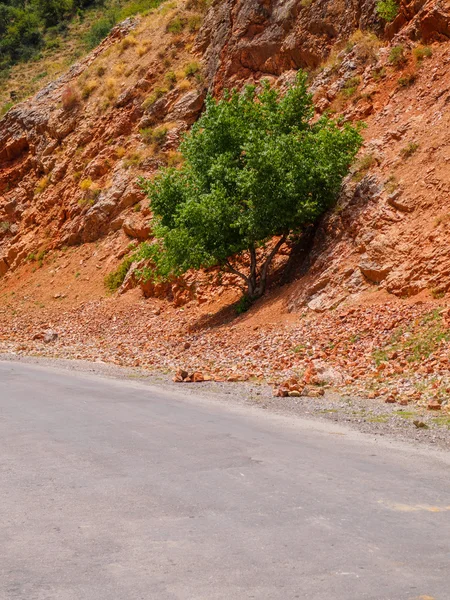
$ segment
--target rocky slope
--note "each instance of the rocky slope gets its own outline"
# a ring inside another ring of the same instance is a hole
[[[450,191],[449,105],[450,101],[450,3],[443,0],[403,1],[396,20],[385,27],[375,12],[375,0],[344,2],[337,0],[289,1],[219,0],[203,13],[204,2],[169,3],[146,17],[121,24],[97,50],[33,98],[13,108],[0,122],[0,279],[3,347],[9,350],[36,351],[171,368],[184,364],[231,378],[257,376],[281,378],[312,368],[312,360],[326,361],[342,371],[341,381],[365,381],[372,394],[398,394],[420,400],[417,381],[410,378],[421,359],[425,366],[421,378],[428,386],[424,401],[444,400],[449,380],[446,317],[435,308],[446,307],[446,293],[450,287],[449,235]],[[268,78],[282,87],[300,67],[308,70],[319,113],[326,110],[367,122],[364,147],[335,209],[322,220],[308,249],[293,255],[286,286],[274,290],[247,315],[236,319],[230,305],[239,296],[233,291],[213,284],[210,274],[192,275],[185,286],[151,293],[160,297],[144,301],[139,290],[105,299],[103,279],[135,244],[148,236],[148,208],[136,184],[138,175],[150,176],[161,165],[176,162],[179,137],[199,115],[207,89],[220,93],[223,88]],[[55,346],[42,346],[41,331],[50,325],[61,334]],[[429,342],[425,349],[420,344],[422,333]],[[421,347],[415,355],[411,337]]]

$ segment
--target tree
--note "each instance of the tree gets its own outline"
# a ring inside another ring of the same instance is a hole
[[[385,21],[390,22],[395,19],[399,12],[399,4],[394,0],[378,0],[376,7],[377,12]]]
[[[208,95],[205,111],[180,146],[183,162],[181,168],[165,168],[151,181],[142,180],[141,184],[150,199],[153,215],[152,224],[156,242],[145,247],[144,255],[152,258],[154,265],[153,278],[182,274],[192,268],[218,266],[238,276],[244,282],[248,298],[251,302],[264,294],[270,267],[275,256],[290,235],[299,233],[319,218],[336,200],[342,181],[362,142],[358,130],[347,124],[341,125],[325,116],[313,123],[314,110],[311,95],[307,92],[306,75],[300,71],[295,84],[283,95],[266,82],[258,94],[254,86],[248,86],[240,93],[234,90],[219,101]]]

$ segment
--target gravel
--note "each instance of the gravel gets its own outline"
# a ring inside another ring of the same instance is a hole
[[[219,382],[187,383],[177,384],[172,381],[172,374],[135,368],[120,367],[106,363],[19,356],[9,354],[0,354],[0,360],[9,361],[17,361],[88,373],[110,378],[139,380],[143,384],[156,385],[192,396],[195,395],[227,403],[251,405],[257,408],[280,414],[334,422],[373,436],[384,436],[391,439],[428,446],[433,449],[450,450],[450,417],[415,406],[402,407],[397,404],[386,404],[379,397],[371,400],[348,395],[341,395],[329,390],[321,398],[282,398],[274,397],[272,387],[264,383],[238,382]]]

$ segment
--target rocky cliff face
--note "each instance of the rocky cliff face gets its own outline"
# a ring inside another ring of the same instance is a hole
[[[218,0],[212,5],[198,34],[188,28],[174,34],[169,25],[175,18],[197,17],[196,2],[179,2],[177,7],[119,26],[98,49],[35,97],[13,108],[0,122],[0,276],[9,276],[29,259],[61,248],[106,240],[114,256],[123,256],[130,241],[147,237],[147,210],[136,182],[138,175],[149,175],[161,165],[176,159],[175,149],[181,136],[201,111],[207,87],[215,91],[268,77],[282,85],[299,68],[308,69],[319,112],[330,109],[353,120],[367,121],[366,144],[354,174],[348,180],[336,210],[326,217],[317,233],[311,254],[299,267],[289,303],[291,311],[305,305],[320,312],[375,287],[399,296],[410,296],[426,289],[443,294],[450,286],[450,263],[447,255],[450,176],[448,146],[450,86],[449,63],[450,18],[449,3],[443,0],[402,1],[398,17],[385,28],[375,12],[375,0],[311,0]],[[162,126],[163,131],[158,142],[151,132]],[[202,61],[204,77],[198,71]]]
[[[208,77],[217,90],[244,79],[257,79],[263,76],[279,76],[291,69],[315,69],[324,61],[333,46],[347,39],[357,29],[372,29],[380,32],[381,24],[375,13],[375,0],[315,0],[307,3],[297,0],[252,1],[240,0],[226,0],[215,4],[214,10],[210,11],[197,42],[198,47],[204,54]]]

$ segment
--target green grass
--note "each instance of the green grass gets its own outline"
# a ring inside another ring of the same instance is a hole
[[[440,427],[444,427],[448,429],[450,429],[450,417],[446,416],[443,416],[439,417],[435,417],[432,419],[432,423]]]
[[[414,418],[418,416],[416,412],[410,411],[403,411],[399,410],[394,413],[398,416],[405,419],[410,419]]]
[[[374,350],[372,354],[373,359],[377,365],[389,360],[389,356],[394,352],[396,352],[403,356],[410,363],[416,363],[431,356],[445,342],[450,341],[450,332],[444,325],[440,309],[435,309],[426,315],[417,323],[412,325],[405,329],[400,327],[394,332],[389,340],[384,346]]]

